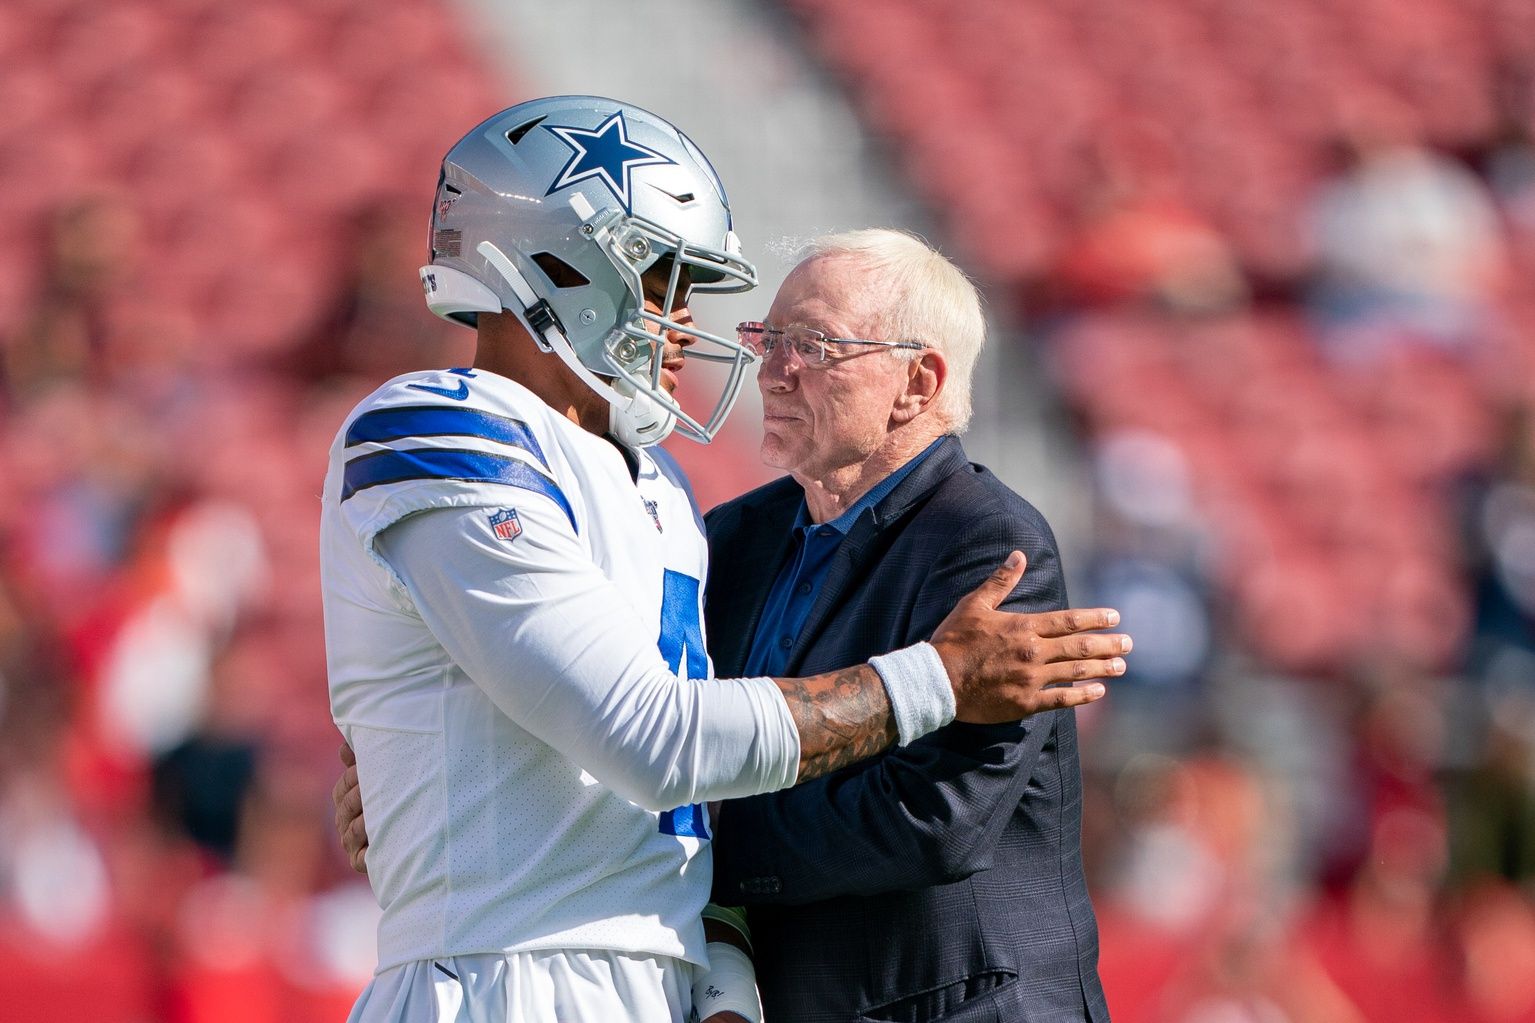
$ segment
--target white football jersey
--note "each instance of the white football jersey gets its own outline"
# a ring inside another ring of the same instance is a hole
[[[324,490],[321,544],[332,716],[356,752],[370,839],[368,873],[381,907],[379,969],[433,957],[560,948],[603,949],[707,961],[699,914],[708,897],[710,824],[702,802],[785,787],[794,783],[800,747],[786,704],[770,680],[711,680],[701,618],[701,584],[707,568],[701,521],[683,476],[666,453],[635,451],[636,475],[614,443],[581,430],[515,382],[480,369],[407,374],[387,383],[353,410],[333,442]]]

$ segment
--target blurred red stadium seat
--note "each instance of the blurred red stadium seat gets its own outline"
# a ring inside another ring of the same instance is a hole
[[[90,4],[76,8],[58,23],[50,49],[58,73],[64,82],[79,87],[93,85],[122,72],[147,70],[166,55],[178,49],[179,24],[167,15],[155,0],[121,0],[109,5]]]
[[[153,970],[152,951],[142,938],[114,924],[83,944],[59,946],[25,930],[0,923],[0,1008],[7,1023],[56,1023],[60,1020],[89,1020],[98,1023],[137,1023],[162,1017]]]

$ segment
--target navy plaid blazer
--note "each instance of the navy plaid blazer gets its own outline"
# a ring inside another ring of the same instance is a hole
[[[715,901],[749,907],[759,985],[769,1023],[1094,1021],[1109,1020],[1097,970],[1098,938],[1081,862],[1081,784],[1074,715],[1060,710],[1003,726],[950,725],[916,742],[792,789],[726,803],[714,841]],[[1018,548],[1028,556],[1027,572],[1006,606],[1019,612],[1064,608],[1066,595],[1053,535],[1039,512],[966,456],[957,438],[948,437],[909,477],[857,522],[843,543],[790,656],[786,674],[799,677],[839,668],[928,638],[957,601]],[[720,506],[707,516],[710,558],[705,614],[716,674],[739,676],[769,589],[790,551],[791,527],[804,493],[787,477]]]

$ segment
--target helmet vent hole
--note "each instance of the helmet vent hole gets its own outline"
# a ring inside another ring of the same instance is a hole
[[[590,280],[578,270],[550,252],[540,252],[531,257],[532,261],[541,269],[555,287],[560,289],[590,285]]]
[[[513,128],[506,132],[506,136],[509,142],[515,146],[535,127],[544,120],[546,116],[540,116]]]

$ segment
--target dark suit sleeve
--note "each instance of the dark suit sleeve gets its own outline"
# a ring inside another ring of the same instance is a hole
[[[842,896],[915,889],[961,880],[989,865],[999,838],[1027,788],[1040,751],[1061,712],[1048,712],[1015,724],[982,726],[954,723],[914,743],[842,771],[776,793],[732,801],[725,806],[715,844],[715,895],[720,901],[795,904]],[[916,596],[907,641],[926,639],[958,600],[988,576],[1013,548],[1023,550],[1029,561],[1024,578],[1005,606],[1014,612],[1050,610],[1065,606],[1064,586],[1054,542],[1042,520],[998,514],[981,520],[959,537],[935,562]]]

